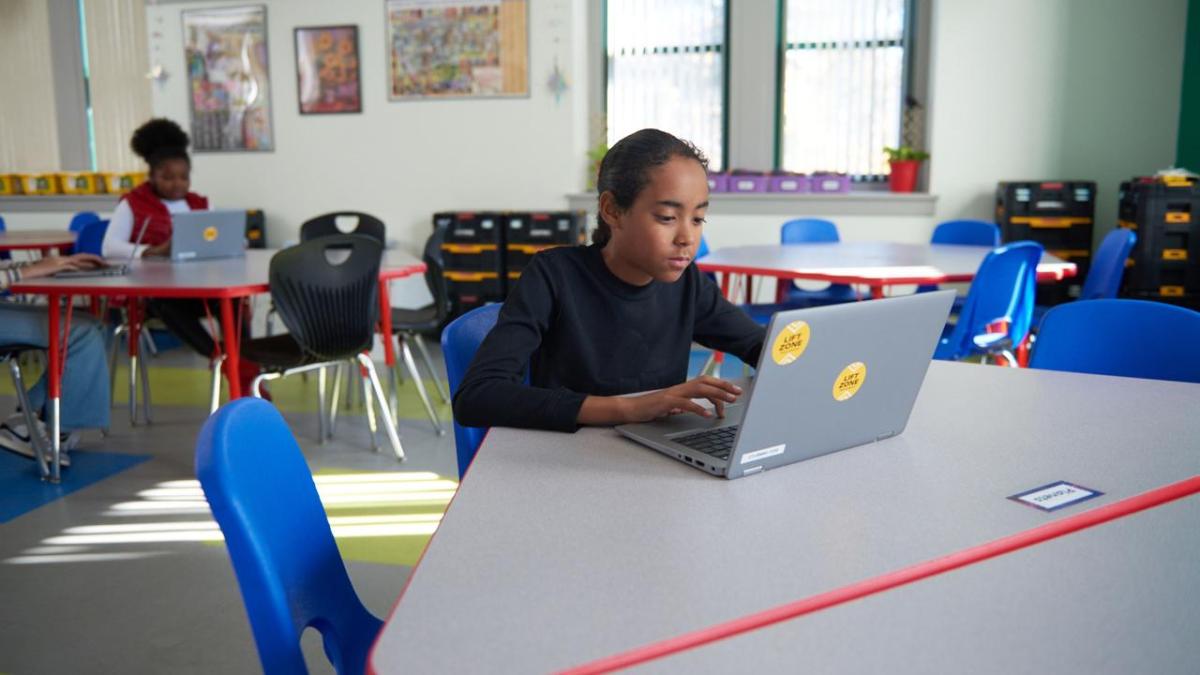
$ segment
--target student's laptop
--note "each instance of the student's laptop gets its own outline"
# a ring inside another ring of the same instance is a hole
[[[776,313],[770,323],[753,382],[734,405],[726,406],[724,420],[681,414],[647,423],[616,426],[617,432],[696,468],[731,479],[898,435],[905,427],[954,298],[954,291],[940,291],[895,298],[856,302]]]
[[[172,233],[170,257],[173,262],[243,256],[245,252],[245,234],[246,214],[244,210],[227,209],[198,211],[172,214]]]
[[[139,247],[151,217],[146,217],[143,221],[128,258],[125,263],[118,265],[110,265],[100,268],[84,270],[67,270],[54,273],[54,278],[83,278],[94,277],[123,276],[130,273],[133,261],[137,254]]]

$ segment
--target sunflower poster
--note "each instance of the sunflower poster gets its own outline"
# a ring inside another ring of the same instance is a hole
[[[250,6],[182,12],[191,119],[191,135],[195,151],[273,151],[273,142],[266,34],[266,7]]]
[[[528,96],[528,14],[526,0],[386,0],[386,24],[389,55],[389,100],[407,100],[434,97],[511,97]]]
[[[357,26],[323,26],[319,27],[300,27],[295,29],[295,42],[297,66],[299,106],[301,114],[358,113],[362,112]]]

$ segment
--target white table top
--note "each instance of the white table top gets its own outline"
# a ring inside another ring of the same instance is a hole
[[[1003,537],[1200,473],[1198,385],[933,362],[904,435],[733,481],[715,478],[625,440],[609,429],[589,428],[574,434],[492,429],[373,650],[373,672],[541,672],[569,667],[745,616]],[[1006,497],[1061,479],[1105,492],[1104,496],[1050,514],[1010,501]]]
[[[718,249],[697,260],[698,266],[705,271],[793,278],[817,279],[847,283],[876,284],[914,284],[970,281],[991,247],[899,243],[895,242],[837,242],[805,244],[740,246]],[[1045,252],[1038,267],[1039,280],[1061,279],[1074,274],[1075,265]]]
[[[244,257],[174,263],[166,259],[138,258],[133,261],[131,273],[123,276],[71,278],[41,278],[24,281],[13,285],[12,290],[18,293],[55,293],[79,295],[113,295],[167,297],[240,297],[267,292],[270,259],[278,250],[268,249],[248,249]],[[381,277],[386,279],[422,271],[425,267],[420,260],[405,251],[391,249],[385,250],[381,268]]]
[[[645,663],[634,671],[661,673],[881,673],[886,672],[939,673],[962,672],[1006,674],[1054,669],[1080,673],[1200,673],[1200,651],[1194,642],[1200,619],[1200,495],[1193,496],[904,587]]]

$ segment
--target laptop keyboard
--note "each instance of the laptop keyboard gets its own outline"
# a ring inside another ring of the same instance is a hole
[[[723,460],[728,459],[733,446],[736,435],[740,425],[731,425],[673,438],[670,440],[690,448]]]

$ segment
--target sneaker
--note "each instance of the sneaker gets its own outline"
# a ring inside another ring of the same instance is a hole
[[[32,459],[36,458],[24,415],[20,413],[16,413],[0,424],[0,447],[16,454]],[[64,467],[71,465],[67,451],[74,448],[80,438],[78,432],[60,434],[60,465]],[[46,429],[43,422],[35,418],[36,429],[43,439],[47,437]]]

